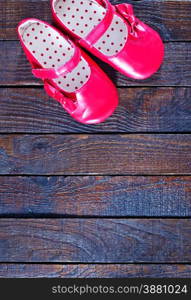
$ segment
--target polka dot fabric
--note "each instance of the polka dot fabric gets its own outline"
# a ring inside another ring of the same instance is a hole
[[[84,38],[101,22],[104,17],[106,12],[104,7],[100,6],[98,2],[91,0],[56,0],[54,4],[54,8],[57,16],[64,25],[70,30],[82,38]],[[127,40],[128,34],[128,30],[126,25],[121,18],[115,15],[108,29],[98,41],[93,46],[103,54],[108,56],[112,56],[118,54],[123,48]]]
[[[74,53],[74,48],[65,38],[52,28],[48,26],[43,23],[32,21],[34,22],[29,21],[24,23],[20,30],[22,35],[22,39],[25,45],[39,63],[45,68],[57,68],[63,65],[73,57]],[[69,73],[65,75],[53,80],[61,90],[71,93],[74,92],[80,88],[86,83],[90,76],[91,71],[89,66],[87,62],[82,58],[81,59],[77,66]]]

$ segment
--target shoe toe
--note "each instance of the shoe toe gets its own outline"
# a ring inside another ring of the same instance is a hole
[[[157,32],[156,32],[148,26],[142,23],[144,25],[139,25],[142,30],[140,30],[137,38],[132,36],[132,38],[130,35],[125,46],[118,56],[117,56],[112,59],[112,63],[117,66],[119,71],[121,71],[125,75],[132,78],[137,79],[145,79],[149,77],[156,72],[159,68],[163,60],[164,54],[164,46],[162,41],[160,37]]]

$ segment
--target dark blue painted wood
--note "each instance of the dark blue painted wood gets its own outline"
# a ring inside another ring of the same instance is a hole
[[[30,177],[0,176],[0,216],[6,216],[18,214],[28,217],[43,216],[74,216],[149,216],[163,216],[180,217],[191,216],[191,176],[185,176],[110,176],[48,176],[28,176]]]

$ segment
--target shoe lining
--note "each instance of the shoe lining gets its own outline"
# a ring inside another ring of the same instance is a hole
[[[74,53],[74,49],[70,43],[61,35],[57,31],[50,27],[39,21],[31,20],[24,23],[19,27],[19,31],[21,34],[23,42],[27,48],[39,63],[45,68],[57,68],[61,66],[71,59]],[[69,93],[74,92],[80,88],[86,83],[89,78],[91,71],[89,66],[87,62],[82,58],[77,66],[71,72],[52,80],[52,81],[56,83],[59,88]]]
[[[53,3],[56,15],[63,24],[81,38],[85,38],[94,28],[97,25],[101,22],[104,17],[106,12],[105,8],[100,5],[96,0],[56,0]],[[103,54],[107,56],[111,56],[115,55],[121,51],[125,44],[127,40],[128,34],[128,30],[126,25],[120,17],[115,14],[113,20],[108,29],[98,41],[93,46]]]

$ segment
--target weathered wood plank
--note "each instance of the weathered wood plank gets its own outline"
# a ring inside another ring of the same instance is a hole
[[[173,265],[167,264],[165,265],[161,264],[148,264],[146,265],[142,264],[138,265],[128,264],[101,264],[103,265],[95,264],[88,264],[69,265],[53,264],[49,265],[43,264],[0,264],[0,278],[44,278],[42,277],[51,278],[134,278],[138,277],[149,278],[149,277],[153,278],[190,278],[191,274],[191,266],[189,265],[177,264]]]
[[[154,176],[150,177],[136,176],[71,176],[66,177],[60,176],[47,177],[41,176],[18,177],[12,176],[0,176],[0,216],[16,215],[19,214],[26,216],[42,215],[73,216],[154,216],[169,216],[174,217],[179,216],[186,217],[191,216],[191,176]]]
[[[191,231],[191,219],[106,219],[8,219],[0,219],[0,262],[67,262],[84,263],[88,262],[92,263],[107,262],[124,263],[133,262],[156,262],[187,263],[191,261],[191,241],[190,237]]]
[[[150,78],[142,81],[134,80],[130,79],[114,70],[113,68],[108,65],[104,63],[99,61],[100,65],[103,69],[115,83],[119,86],[164,86],[175,85],[180,86],[182,85],[191,86],[191,68],[190,64],[191,58],[191,43],[176,43],[166,43],[166,53],[164,62],[160,70]],[[2,54],[0,57],[0,65],[3,66],[0,75],[0,85],[24,85],[41,86],[43,81],[37,79],[32,75],[31,71],[31,67],[28,62],[18,41],[5,41],[7,42],[0,41],[0,47]],[[98,59],[95,60],[98,62]],[[6,64],[4,63],[6,60]]]
[[[191,86],[191,67],[190,63],[191,59],[191,43],[178,43],[166,43],[166,53],[164,62],[160,70],[150,78],[145,80],[140,81],[131,79],[119,73],[109,66],[104,63],[99,61],[100,65],[103,69],[115,83],[116,85],[121,86],[173,86],[175,85],[180,86],[182,85]],[[0,65],[3,66],[0,75],[0,85],[22,85],[42,86],[42,81],[37,79],[32,75],[31,71],[31,67],[27,61],[22,49],[21,48],[18,41],[5,41],[7,42],[0,41],[0,47],[2,54],[0,57]],[[98,62],[98,59],[95,60]],[[6,64],[4,63],[6,60]]]
[[[146,175],[158,174],[162,175],[169,174],[191,174],[191,134],[134,134],[130,135],[124,134],[118,134],[114,135],[110,134],[105,135],[99,134],[90,135],[86,134],[80,135],[40,135],[6,134],[0,136],[0,174],[7,174],[28,175],[32,174],[47,175],[53,174],[58,175],[93,175],[97,174],[102,175],[116,174],[121,175],[130,175],[135,174],[140,175],[148,174]]]
[[[178,132],[191,131],[191,88],[180,88],[176,87],[170,88],[153,88],[118,88],[120,101],[119,106],[114,114],[105,122],[98,125],[86,125],[78,123],[65,112],[61,107],[59,103],[48,97],[42,88],[0,88],[0,133],[14,132],[39,133],[66,133],[113,132]]]
[[[147,23],[160,33],[162,37],[165,41],[173,41],[184,40],[190,41],[191,39],[190,33],[191,21],[190,15],[191,5],[191,0],[173,0],[175,1],[166,0],[162,1],[158,0],[146,1],[135,1],[127,0],[129,1],[110,0],[114,4],[124,2],[132,3],[136,14],[141,20]],[[2,39],[17,39],[16,31],[15,29],[19,21],[23,19],[36,16],[40,19],[45,20],[51,23],[52,21],[50,8],[50,4],[46,1],[41,0],[27,1],[14,0],[10,1],[0,0],[0,11],[3,11],[1,22],[0,37]]]

